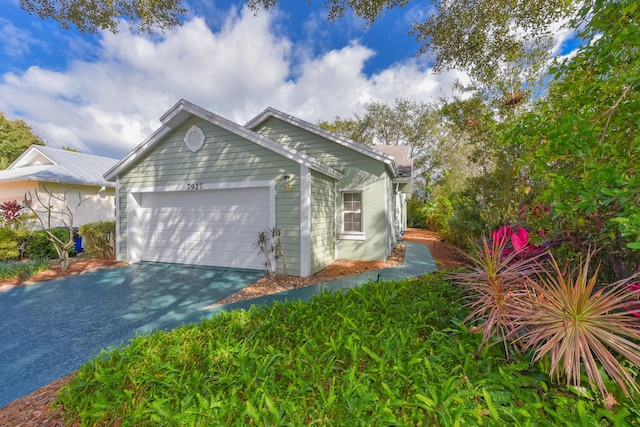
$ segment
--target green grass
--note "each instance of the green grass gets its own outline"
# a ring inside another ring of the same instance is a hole
[[[598,399],[580,396],[550,382],[547,375],[525,360],[505,360],[500,346],[486,348],[477,358],[472,357],[483,337],[459,324],[467,313],[461,306],[462,292],[436,275],[418,280],[370,284],[343,294],[326,294],[314,298],[311,303],[289,303],[217,315],[201,324],[134,338],[127,346],[111,349],[83,366],[71,382],[60,391],[58,402],[64,406],[68,419],[80,419],[83,425],[226,426],[230,425],[402,426],[511,425],[516,426],[639,425],[640,410],[617,393],[621,405],[608,412]]]
[[[21,262],[17,261],[0,261],[0,279],[8,279],[16,277],[23,279],[27,278],[37,273],[48,269],[49,265],[48,261],[41,259],[35,259]]]

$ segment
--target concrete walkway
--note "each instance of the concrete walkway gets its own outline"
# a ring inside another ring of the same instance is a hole
[[[248,310],[252,305],[269,305],[277,301],[293,301],[297,300],[306,301],[310,300],[312,296],[327,292],[334,292],[346,290],[360,286],[370,281],[387,280],[399,280],[417,277],[438,271],[435,261],[426,245],[405,241],[406,251],[402,265],[343,278],[318,284],[243,301],[214,308],[212,311],[226,311],[242,309]]]

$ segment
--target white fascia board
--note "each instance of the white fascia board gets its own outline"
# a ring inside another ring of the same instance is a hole
[[[282,112],[271,107],[269,107],[257,116],[245,124],[245,127],[253,130],[269,118],[273,117],[286,122],[353,150],[382,162],[386,164],[394,177],[398,175],[397,166],[393,157],[378,151],[364,144],[353,141],[323,129],[303,120]]]
[[[38,149],[39,145],[31,145],[28,149],[23,152],[7,169],[8,170],[16,168],[23,166],[29,166],[35,151],[36,153],[46,158],[54,164],[58,164],[48,156],[40,150]]]

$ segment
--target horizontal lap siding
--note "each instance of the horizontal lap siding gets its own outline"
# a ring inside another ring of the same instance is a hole
[[[335,228],[341,231],[342,223],[341,211],[342,203],[340,189],[363,189],[364,224],[366,236],[366,241],[337,240],[337,258],[363,260],[386,260],[390,252],[387,227],[390,217],[387,211],[389,180],[385,164],[364,154],[278,119],[270,117],[258,127],[255,131],[284,145],[306,154],[343,172],[343,177],[337,184],[337,192],[335,202],[338,223]]]
[[[315,171],[311,171],[311,258],[310,262],[311,268],[311,275],[330,265],[335,259],[335,213],[334,180]]]
[[[120,259],[126,259],[127,215],[126,196],[128,188],[139,188],[184,185],[191,183],[222,183],[276,180],[276,226],[284,231],[283,245],[290,274],[299,274],[300,267],[299,238],[299,186],[293,186],[289,192],[283,189],[281,177],[288,173],[294,173],[299,170],[299,165],[295,162],[221,128],[201,119],[193,118],[168,135],[120,177],[119,213],[120,217]],[[184,139],[185,134],[192,125],[200,126],[206,137],[204,145],[198,152],[193,153],[185,146]]]

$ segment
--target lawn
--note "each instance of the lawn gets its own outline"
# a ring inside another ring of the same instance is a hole
[[[418,279],[395,282],[372,283],[346,293],[326,294],[314,298],[310,303],[294,302],[223,313],[198,325],[138,337],[125,346],[113,348],[83,366],[71,382],[60,391],[59,399],[69,420],[81,420],[83,425],[187,425],[191,426],[234,425],[334,425],[338,426],[379,425],[451,426],[456,425],[639,425],[640,410],[612,384],[611,389],[619,403],[610,411],[587,388],[571,388],[553,383],[540,367],[548,360],[532,365],[526,355],[506,360],[501,346],[490,346],[473,357],[483,336],[459,322],[466,316],[462,291],[436,274]]]

